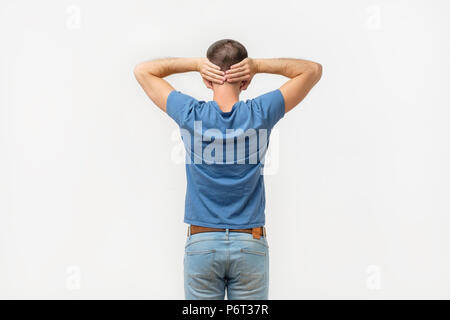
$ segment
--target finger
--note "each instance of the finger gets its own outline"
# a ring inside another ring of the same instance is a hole
[[[225,81],[225,77],[221,75],[214,74],[214,73],[208,70],[207,71],[206,69],[205,74],[213,78],[218,79],[222,81]]]
[[[217,74],[216,71],[213,71],[206,69],[202,72],[202,75],[207,75],[211,77],[217,78],[223,80],[225,80],[225,76],[220,74]]]
[[[234,74],[227,74],[226,77],[228,79],[232,79],[238,77],[240,77],[251,74],[247,71],[241,71],[243,72],[238,72]]]
[[[208,60],[207,63],[207,65],[215,69],[221,70],[219,69],[221,68]]]
[[[225,72],[222,71],[217,69],[211,68],[207,68],[206,70],[210,72],[218,75],[223,76],[225,75]]]
[[[220,67],[212,62],[207,57],[205,60],[206,63],[212,66],[215,66],[220,68]]]
[[[242,67],[235,68],[231,69],[229,69],[224,73],[228,74],[232,74],[238,72],[240,72],[246,70],[246,67],[244,66]]]
[[[229,79],[227,79],[227,81],[232,83],[234,82],[238,82],[244,80],[248,80],[249,78],[248,76],[244,76],[244,77],[235,78]]]
[[[244,60],[243,60],[240,62],[231,66],[230,65],[230,69],[232,69],[243,66],[247,62],[245,58]]]
[[[217,79],[214,78],[209,76],[207,76],[203,77],[207,80],[211,81],[218,84],[223,84],[224,82],[224,81]]]

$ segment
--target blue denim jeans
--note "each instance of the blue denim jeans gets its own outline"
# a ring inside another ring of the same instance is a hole
[[[188,234],[185,245],[184,262],[184,282],[185,298],[189,300],[199,299],[208,300],[223,300],[226,292],[228,300],[267,300],[269,283],[269,253],[267,237],[263,235],[258,239],[254,239],[251,233],[231,232],[227,229],[226,231],[203,232],[192,235]]]

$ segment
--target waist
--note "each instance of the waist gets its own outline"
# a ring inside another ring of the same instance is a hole
[[[198,233],[207,232],[226,232],[228,229],[228,232],[240,232],[252,234],[254,239],[260,239],[260,238],[262,234],[265,238],[266,236],[266,230],[264,226],[257,227],[244,229],[234,229],[216,228],[200,226],[192,224],[188,226],[188,236],[191,235]]]

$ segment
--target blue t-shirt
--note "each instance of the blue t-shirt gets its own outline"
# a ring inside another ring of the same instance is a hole
[[[181,135],[186,151],[186,167],[187,187],[185,201],[185,223],[202,226],[235,229],[265,226],[265,195],[263,169],[265,152],[268,146],[271,129],[285,114],[285,103],[281,91],[277,89],[251,99],[236,102],[230,112],[223,112],[215,101],[200,101],[175,89],[169,94],[166,106],[167,114],[179,125]]]

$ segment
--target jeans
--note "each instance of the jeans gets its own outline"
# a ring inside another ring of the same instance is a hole
[[[262,235],[259,239],[254,239],[251,233],[231,232],[227,229],[225,231],[203,232],[188,236],[186,240],[184,258],[184,284],[185,298],[189,300],[201,299],[206,300],[223,300],[226,292],[228,300],[268,300],[269,272],[269,254],[267,237]]]

